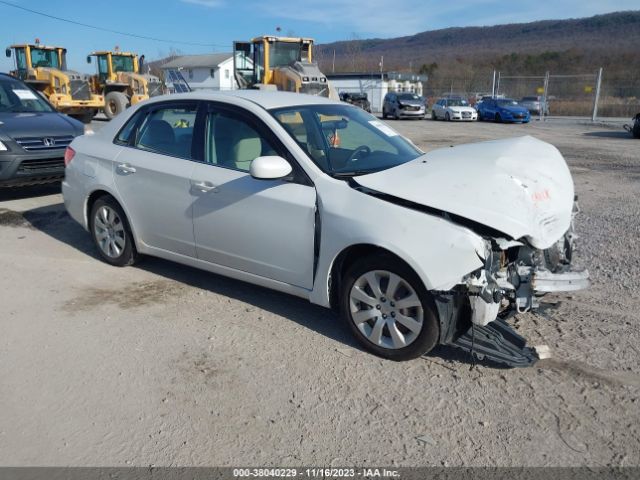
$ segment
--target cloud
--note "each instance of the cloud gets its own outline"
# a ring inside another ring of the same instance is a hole
[[[202,6],[208,8],[213,8],[220,7],[224,5],[224,1],[222,0],[181,0],[183,3],[187,3]]]

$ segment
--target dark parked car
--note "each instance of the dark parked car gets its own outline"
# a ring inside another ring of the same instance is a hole
[[[29,185],[59,181],[64,177],[64,161],[65,149],[75,137],[84,134],[84,124],[58,112],[37,92],[20,80],[0,72],[0,187]]]
[[[515,122],[528,123],[530,120],[530,114],[527,109],[519,105],[516,100],[505,98],[489,98],[484,100],[476,106],[478,113],[478,120],[487,120],[499,122]]]
[[[339,94],[339,96],[341,101],[355,105],[361,108],[367,112],[371,113],[371,107],[366,93],[343,92]]]
[[[624,129],[626,130],[633,135],[634,138],[639,139],[640,139],[640,113],[638,113],[632,118],[633,124],[631,125],[627,125],[629,124],[624,125]]]
[[[396,119],[399,119],[403,117],[424,119],[426,114],[424,98],[414,93],[402,93],[390,92],[385,95],[382,114],[383,118],[387,118],[387,116],[391,116]]]

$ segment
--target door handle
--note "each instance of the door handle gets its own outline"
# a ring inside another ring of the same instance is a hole
[[[117,171],[120,173],[125,174],[131,174],[136,172],[136,168],[133,167],[128,164],[124,163],[123,164],[119,164],[117,167]]]
[[[202,192],[202,193],[206,193],[217,190],[217,186],[212,184],[212,183],[204,181],[197,181],[199,182],[194,182],[192,183],[193,187]]]

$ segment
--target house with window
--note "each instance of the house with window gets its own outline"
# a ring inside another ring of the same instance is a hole
[[[233,53],[215,53],[213,54],[185,55],[177,57],[162,65],[162,70],[166,72],[169,70],[175,70],[180,72],[192,90],[234,90],[238,88],[233,73]],[[169,80],[169,76],[165,73],[166,84],[170,92],[176,91]]]

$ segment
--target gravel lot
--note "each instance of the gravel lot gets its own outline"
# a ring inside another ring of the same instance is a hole
[[[149,257],[134,268],[111,268],[97,259],[88,234],[66,216],[58,187],[45,187],[0,192],[0,465],[101,466],[149,465],[286,466],[314,465],[479,466],[640,466],[640,247],[640,141],[631,140],[619,127],[591,126],[573,121],[534,122],[529,125],[457,124],[428,121],[402,121],[391,123],[425,150],[492,138],[530,134],[557,145],[571,166],[582,211],[576,226],[581,237],[578,259],[592,274],[593,285],[590,291],[544,298],[558,305],[544,316],[522,315],[515,320],[516,327],[533,345],[548,344],[554,357],[527,369],[504,369],[482,364],[471,370],[467,356],[453,348],[440,348],[427,358],[405,363],[387,362],[360,351],[336,315],[299,299]]]

